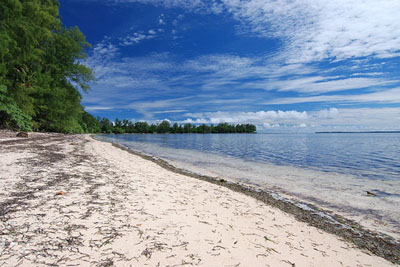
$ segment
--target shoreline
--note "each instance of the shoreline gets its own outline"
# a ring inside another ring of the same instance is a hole
[[[379,232],[390,236],[400,243],[400,214],[398,210],[400,203],[400,195],[397,188],[400,188],[400,180],[395,176],[396,172],[395,162],[389,158],[385,162],[383,156],[376,156],[372,155],[368,160],[368,154],[356,152],[342,167],[340,163],[349,156],[340,157],[350,152],[345,148],[340,154],[341,149],[329,153],[334,158],[331,162],[330,157],[325,157],[322,149],[316,149],[310,136],[304,138],[300,136],[282,137],[265,137],[253,138],[236,135],[226,139],[222,136],[216,137],[176,137],[171,135],[151,136],[130,135],[125,136],[107,135],[95,135],[96,139],[114,142],[121,144],[145,154],[158,157],[167,161],[172,165],[195,173],[224,179],[229,181],[246,183],[268,191],[276,192],[280,195],[292,200],[309,203],[347,218],[374,232]],[[293,147],[285,148],[283,143],[295,141],[304,145],[297,146],[299,153],[295,151]],[[333,138],[326,140],[320,140],[315,143],[323,143],[331,148]],[[310,143],[310,150],[303,150],[305,143]],[[350,145],[351,139],[346,139],[342,142]],[[388,172],[390,166],[394,167],[392,173]],[[292,151],[285,156],[284,151]],[[217,141],[212,145],[211,140]],[[306,160],[312,162],[307,165]],[[356,165],[358,161],[363,162]],[[252,149],[257,144],[256,148]]]
[[[331,211],[322,209],[310,203],[306,203],[299,200],[293,201],[281,196],[277,193],[272,191],[267,191],[247,183],[229,181],[224,179],[217,179],[214,177],[198,174],[175,166],[160,158],[142,153],[114,142],[108,142],[114,146],[127,152],[153,162],[161,167],[173,172],[225,187],[233,191],[241,193],[256,199],[272,207],[276,207],[285,212],[294,215],[296,219],[329,233],[334,234],[351,242],[361,249],[365,249],[380,257],[384,258],[394,263],[398,263],[400,258],[400,244],[392,237],[383,233],[377,233],[369,230],[352,220],[346,218],[338,214],[332,213]],[[98,140],[90,136],[97,141],[108,143],[106,141]]]
[[[242,187],[236,192],[228,188],[238,186],[225,181],[205,182],[161,167],[157,162],[143,158],[109,143],[96,140],[88,135],[73,135],[34,133],[27,138],[0,138],[1,153],[0,158],[0,262],[8,266],[24,265],[85,266],[89,265],[102,266],[178,266],[182,265],[225,266],[356,266],[394,266],[400,259],[392,257],[390,262],[358,248],[344,239],[311,226],[276,207],[283,204],[281,200],[268,205],[257,199],[257,193],[267,199],[266,194]],[[383,246],[381,253],[388,258],[390,251]],[[314,221],[319,222],[320,218],[309,216]]]

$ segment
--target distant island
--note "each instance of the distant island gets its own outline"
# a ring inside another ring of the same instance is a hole
[[[152,134],[156,133],[163,134],[167,133],[174,134],[184,134],[191,133],[204,134],[209,133],[213,134],[222,133],[256,133],[256,126],[252,124],[236,124],[220,123],[217,125],[205,125],[207,124],[196,125],[189,123],[183,124],[174,123],[172,126],[169,121],[165,120],[160,123],[154,124],[149,124],[145,121],[133,122],[126,119],[120,121],[117,117],[114,122],[113,122],[107,118],[102,118],[98,117],[97,119],[92,118],[87,122],[91,133],[112,133],[116,134],[131,133]]]
[[[318,134],[335,133],[340,133],[338,134],[345,133],[400,133],[400,131],[323,131],[319,132],[314,132]]]

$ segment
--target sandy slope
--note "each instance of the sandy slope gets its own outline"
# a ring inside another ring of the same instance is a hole
[[[180,266],[185,265],[220,266],[393,266],[383,259],[361,251],[332,235],[297,221],[293,217],[244,195],[219,186],[168,171],[155,164],[106,143],[96,141],[87,136],[38,135],[25,139],[0,139],[0,266],[28,266],[44,264],[67,266]]]

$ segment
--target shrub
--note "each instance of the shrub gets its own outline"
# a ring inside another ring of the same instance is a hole
[[[32,131],[32,118],[24,113],[17,105],[13,98],[12,98],[7,95],[7,87],[4,85],[0,85],[0,127],[14,130],[27,131]]]

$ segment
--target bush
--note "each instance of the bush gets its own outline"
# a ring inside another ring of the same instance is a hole
[[[4,85],[0,85],[0,127],[14,130],[25,131],[32,131],[32,118],[24,113],[16,104],[13,98],[7,96],[7,87]]]

